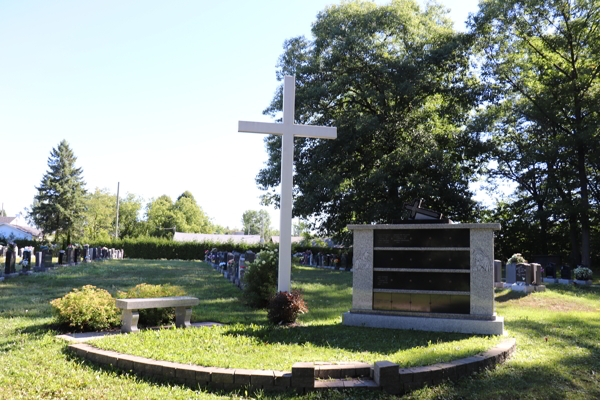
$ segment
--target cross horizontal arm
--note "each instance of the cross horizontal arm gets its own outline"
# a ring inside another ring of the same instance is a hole
[[[238,132],[243,132],[280,135],[291,133],[294,137],[305,137],[327,139],[337,139],[337,127],[327,127],[307,125],[291,125],[276,123],[253,122],[245,121],[239,121],[238,126]]]

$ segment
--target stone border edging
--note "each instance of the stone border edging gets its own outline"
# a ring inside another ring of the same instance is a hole
[[[470,357],[449,362],[420,367],[402,368],[397,364],[387,361],[376,362],[373,366],[365,363],[324,363],[302,362],[293,364],[292,372],[267,370],[235,369],[199,366],[165,361],[161,361],[100,349],[85,343],[69,344],[68,349],[80,357],[101,365],[108,365],[146,377],[171,380],[195,388],[203,386],[213,389],[231,390],[244,388],[263,389],[269,391],[295,390],[301,393],[318,389],[343,388],[379,388],[391,394],[402,394],[422,387],[436,385],[447,379],[455,381],[460,378],[503,363],[516,350],[516,339],[512,338],[483,353]],[[332,379],[338,380],[315,380],[315,378]],[[359,378],[349,380],[342,378]]]

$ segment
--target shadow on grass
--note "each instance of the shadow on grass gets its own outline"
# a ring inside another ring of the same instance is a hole
[[[521,292],[514,291],[510,290],[509,290],[504,293],[500,295],[495,297],[495,301],[501,303],[526,297],[528,294]]]
[[[391,354],[421,346],[426,347],[433,343],[443,343],[467,339],[474,336],[466,334],[454,333],[431,332],[408,330],[394,330],[378,328],[355,327],[335,324],[328,325],[284,327],[269,325],[256,326],[243,329],[232,329],[224,332],[224,334],[233,336],[242,335],[256,339],[264,343],[289,345],[294,344],[304,345],[308,343],[317,347],[337,348],[357,352],[374,352],[382,354]]]

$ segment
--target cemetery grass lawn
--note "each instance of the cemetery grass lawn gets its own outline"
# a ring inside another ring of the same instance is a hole
[[[73,288],[89,284],[104,288],[113,294],[143,282],[155,284],[166,283],[182,286],[189,294],[202,300],[194,309],[192,322],[217,321],[229,324],[219,328],[169,329],[103,339],[95,345],[147,356],[153,352],[173,361],[194,362],[202,357],[206,365],[226,366],[242,363],[286,370],[295,361],[346,359],[360,361],[390,360],[406,365],[422,365],[444,359],[456,359],[492,346],[503,338],[489,338],[456,334],[382,330],[339,326],[340,314],[351,307],[351,273],[295,266],[292,276],[293,286],[303,289],[310,312],[300,317],[301,326],[292,328],[265,327],[266,313],[245,308],[239,299],[240,291],[204,263],[176,261],[116,260],[64,268],[43,274],[6,280],[0,285],[0,399],[26,398],[149,399],[301,398],[290,393],[273,395],[262,393],[211,393],[135,377],[115,369],[97,367],[66,352],[66,343],[55,337],[57,328],[53,323],[49,301],[67,293]],[[421,389],[403,397],[413,399],[600,399],[600,289],[549,285],[547,291],[526,296],[506,290],[496,290],[498,315],[504,316],[508,336],[517,338],[517,351],[507,362],[496,369],[432,388]],[[315,399],[371,398],[376,399],[396,398],[380,392],[347,392],[330,391],[310,394],[302,398]],[[190,345],[188,351],[180,352],[174,350]]]

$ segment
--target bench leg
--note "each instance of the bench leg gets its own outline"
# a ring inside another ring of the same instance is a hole
[[[126,333],[131,333],[138,332],[137,324],[139,319],[139,314],[137,311],[129,310],[123,310],[122,315],[121,321],[122,325],[121,328],[121,332]]]
[[[191,325],[191,321],[190,323],[192,313],[192,309],[190,306],[189,308],[183,307],[177,307],[175,308],[176,314],[176,327],[184,328],[192,326]]]

